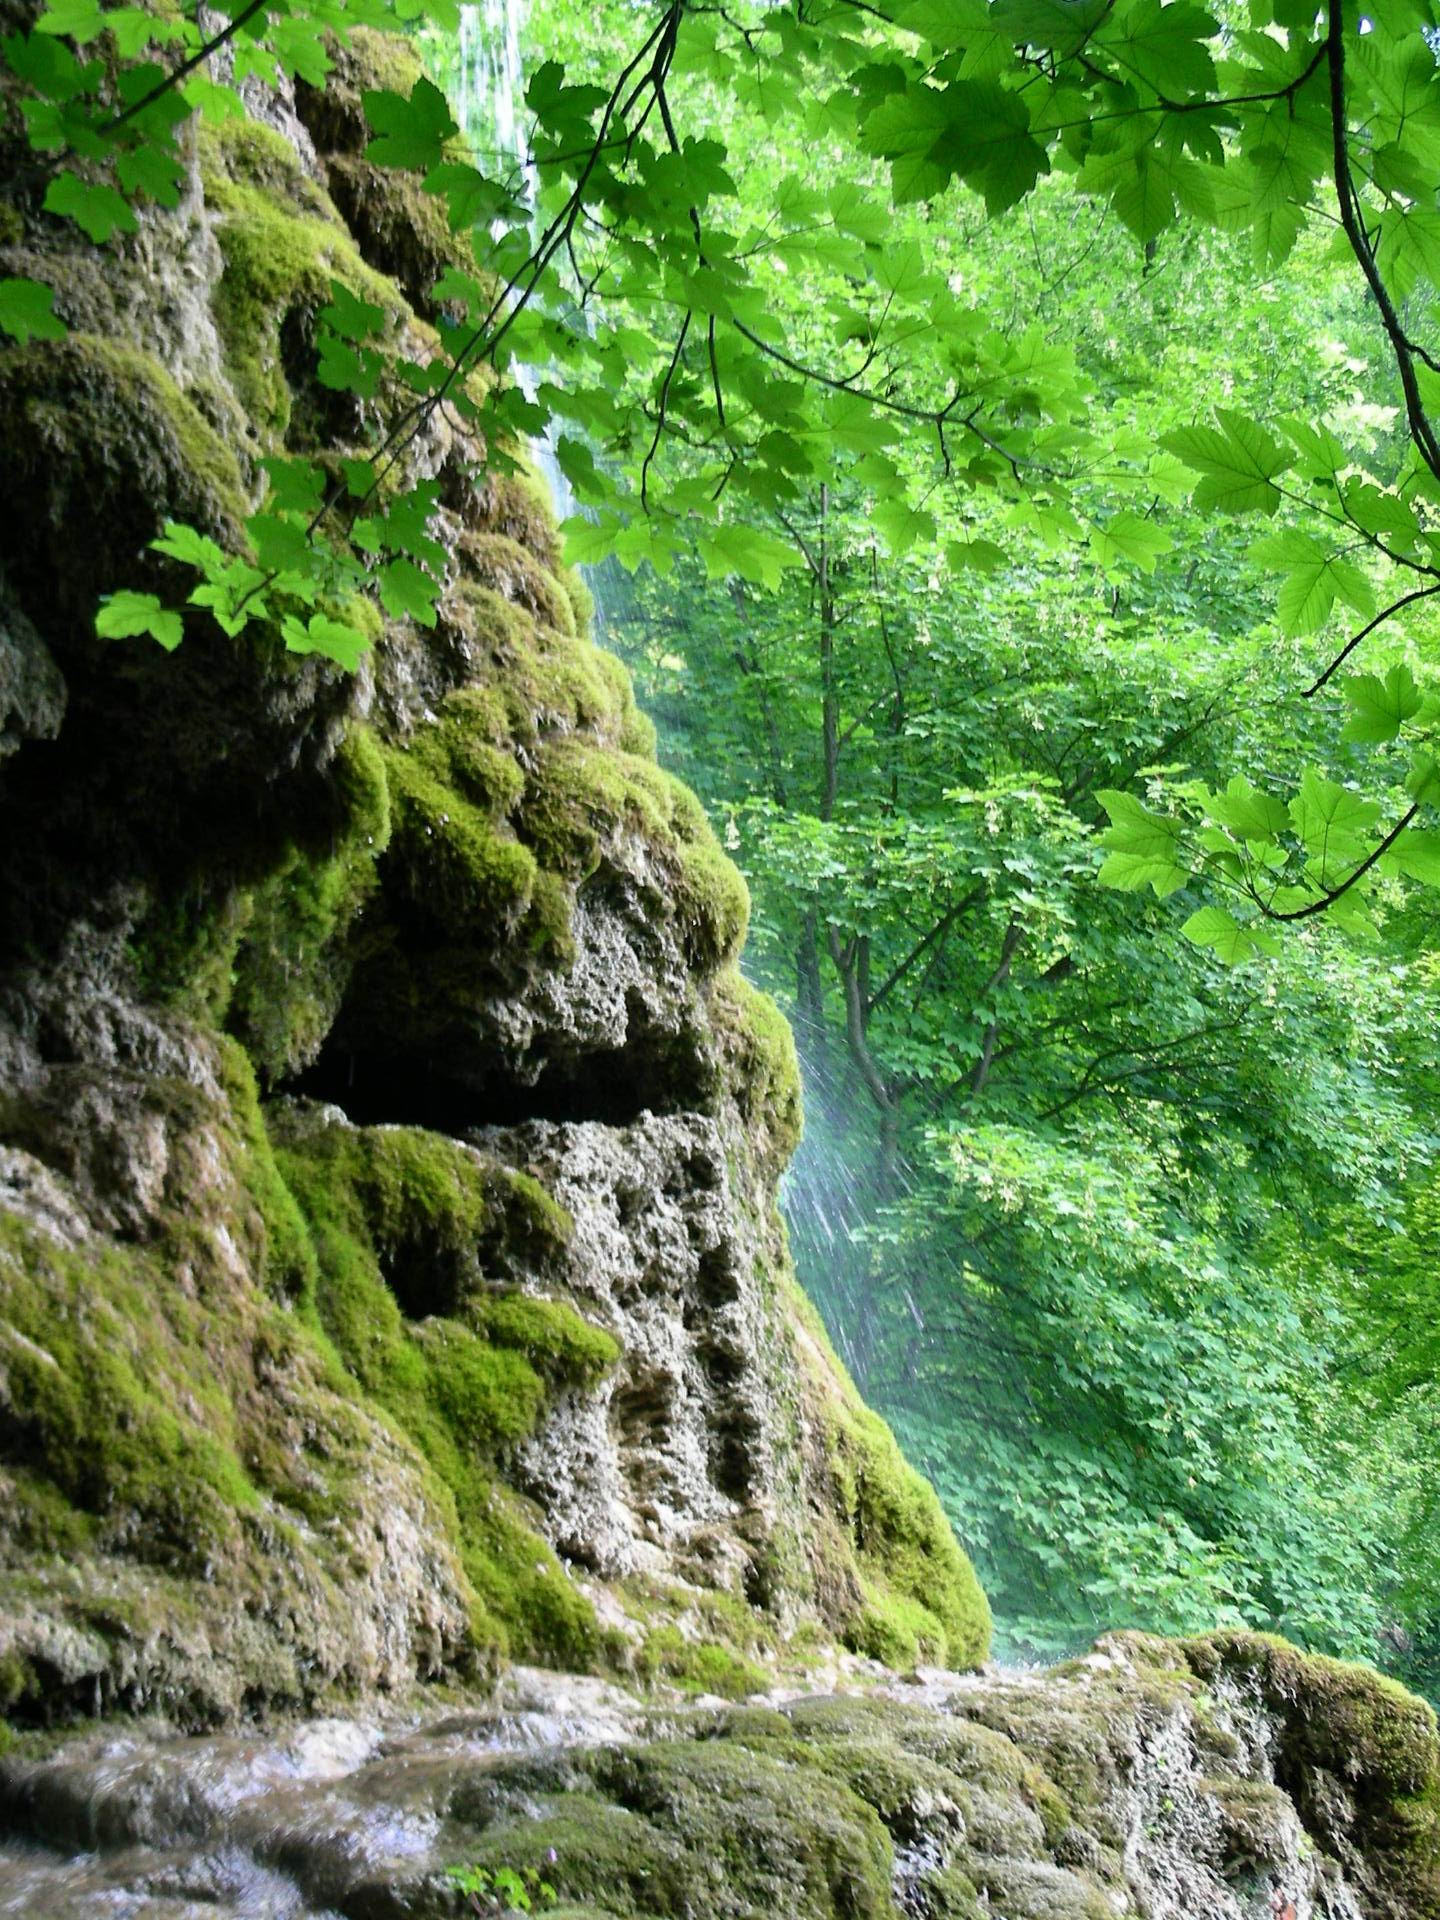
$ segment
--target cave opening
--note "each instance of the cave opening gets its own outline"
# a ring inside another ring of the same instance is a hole
[[[694,1069],[658,1048],[634,1046],[545,1062],[533,1083],[499,1065],[488,1071],[455,1072],[434,1057],[419,1059],[331,1039],[311,1066],[276,1089],[337,1106],[357,1125],[408,1125],[457,1137],[479,1130],[517,1126],[529,1121],[596,1122],[615,1127],[630,1126],[647,1113],[667,1116],[694,1105]]]

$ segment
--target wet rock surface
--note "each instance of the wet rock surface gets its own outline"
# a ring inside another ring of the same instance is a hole
[[[313,1721],[274,1735],[181,1740],[138,1727],[85,1734],[49,1755],[0,1761],[0,1912],[36,1916],[271,1916],[275,1920],[427,1920],[469,1911],[447,1875],[454,1866],[537,1869],[562,1908],[627,1915],[966,1916],[968,1920],[1264,1920],[1279,1889],[1303,1920],[1431,1913],[1425,1881],[1387,1887],[1384,1860],[1353,1853],[1365,1773],[1329,1785],[1353,1803],[1345,1829],[1319,1821],[1289,1775],[1296,1718],[1326,1712],[1322,1670],[1279,1712],[1263,1675],[1264,1643],[1198,1643],[1193,1657],[1120,1635],[1065,1670],[964,1676],[929,1670],[902,1680],[850,1672],[841,1693],[764,1695],[739,1706],[657,1704],[593,1679],[512,1671],[490,1705],[422,1719]]]

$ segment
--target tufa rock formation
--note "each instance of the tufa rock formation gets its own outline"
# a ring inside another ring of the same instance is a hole
[[[118,1911],[151,1920],[202,1920],[217,1913],[297,1920],[451,1920],[477,1910],[454,1879],[456,1868],[483,1891],[507,1873],[553,1888],[555,1920],[590,1915],[829,1920],[1272,1920],[1275,1893],[1303,1920],[1429,1920],[1440,1911],[1435,1842],[1436,1746],[1431,1711],[1380,1678],[1243,1634],[1172,1645],[1123,1634],[1048,1675],[915,1675],[861,1692],[665,1708],[601,1683],[514,1670],[489,1708],[460,1710],[426,1724],[310,1723],[263,1742],[244,1732],[182,1741],[114,1727],[0,1765],[0,1818],[27,1843],[0,1842],[0,1910],[36,1920],[95,1920]]]
[[[94,637],[97,599],[121,585],[183,595],[182,573],[147,545],[173,517],[234,548],[273,456],[362,454],[375,440],[376,409],[316,378],[316,317],[336,281],[381,307],[412,353],[434,340],[429,290],[459,244],[411,179],[367,166],[361,90],[418,77],[407,48],[360,33],[323,91],[255,98],[256,117],[199,131],[185,203],[103,254],[20,197],[6,210],[0,273],[42,272],[71,336],[0,353],[9,509],[0,524],[0,1711],[17,1727],[142,1707],[189,1726],[429,1682],[472,1683],[505,1658],[716,1677],[741,1664],[722,1601],[779,1646],[803,1630],[897,1662],[975,1663],[987,1650],[986,1604],[932,1494],[854,1393],[794,1286],[773,1193],[800,1126],[795,1057],[783,1018],[736,970],[749,903],[693,796],[662,770],[622,666],[589,642],[586,590],[561,564],[549,506],[521,463],[479,475],[480,447],[446,415],[415,446],[449,564],[433,631],[352,607],[376,641],[360,674],[288,654],[264,628],[235,642],[193,617],[179,652]]]

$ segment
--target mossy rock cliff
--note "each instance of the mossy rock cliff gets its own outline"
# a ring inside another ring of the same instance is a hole
[[[989,1643],[986,1603],[932,1493],[860,1401],[794,1285],[773,1192],[801,1125],[795,1054],[783,1017],[740,976],[748,897],[694,797],[661,768],[623,667],[591,642],[586,589],[562,564],[548,500],[521,455],[487,474],[463,427],[436,420],[413,451],[439,498],[432,530],[450,558],[434,629],[365,612],[375,643],[358,675],[287,654],[263,623],[235,642],[193,617],[179,652],[94,637],[97,596],[124,587],[175,594],[181,576],[147,544],[174,517],[235,548],[271,455],[363,453],[373,421],[315,377],[317,316],[335,280],[380,307],[412,353],[432,337],[432,287],[459,245],[405,181],[365,163],[361,93],[416,72],[409,48],[359,32],[324,87],[200,136],[183,205],[102,256],[24,199],[4,225],[0,272],[44,271],[71,336],[0,351],[0,425],[14,489],[0,535],[0,1712],[19,1728],[121,1709],[158,1709],[186,1726],[427,1684],[467,1689],[514,1657],[738,1696],[835,1641],[893,1665],[978,1663]],[[869,1858],[836,1810],[836,1862]]]

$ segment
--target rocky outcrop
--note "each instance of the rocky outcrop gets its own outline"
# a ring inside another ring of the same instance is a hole
[[[234,641],[193,611],[178,651],[95,637],[97,597],[124,586],[183,598],[183,573],[148,544],[173,517],[234,551],[275,456],[351,457],[372,444],[374,409],[316,378],[316,320],[336,281],[377,306],[412,356],[434,341],[432,285],[460,245],[413,182],[364,161],[363,89],[417,78],[406,47],[359,32],[324,89],[281,98],[247,82],[253,117],[200,132],[181,204],[103,255],[51,220],[23,184],[0,230],[0,273],[42,271],[71,335],[0,352],[8,499],[0,537],[0,1708],[16,1727],[144,1707],[191,1726],[439,1682],[474,1687],[509,1656],[743,1689],[763,1659],[793,1659],[831,1639],[898,1662],[983,1657],[986,1604],[933,1496],[857,1398],[793,1285],[773,1190],[799,1130],[799,1088],[786,1024],[737,972],[748,899],[693,796],[662,770],[622,666],[590,643],[585,588],[562,564],[548,504],[521,456],[494,461],[459,418],[437,415],[412,447],[413,477],[431,482],[446,583],[433,628],[352,606],[375,640],[359,674],[287,653],[262,619]]]
[[[514,1672],[491,1707],[417,1724],[314,1722],[261,1744],[248,1735],[185,1741],[115,1730],[83,1737],[52,1756],[15,1754],[0,1763],[0,1817],[41,1843],[22,1855],[0,1844],[0,1912],[78,1920],[118,1911],[433,1920],[475,1911],[454,1876],[485,1890],[507,1873],[551,1887],[556,1912],[805,1920],[1122,1920],[1268,1920],[1278,1891],[1302,1920],[1422,1920],[1439,1912],[1434,1715],[1385,1682],[1243,1635],[1172,1646],[1119,1635],[1057,1672],[969,1677],[933,1672],[866,1684],[852,1669],[846,1691],[682,1708],[639,1699],[602,1683]],[[486,1892],[481,1912],[510,1904]]]

